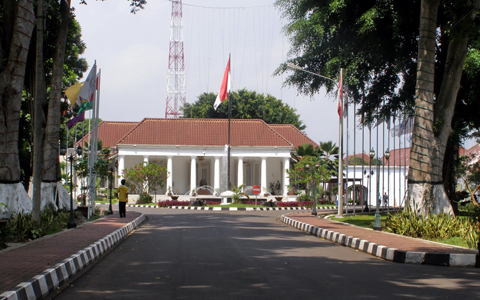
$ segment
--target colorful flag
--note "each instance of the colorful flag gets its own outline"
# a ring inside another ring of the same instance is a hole
[[[78,97],[80,101],[79,105],[80,107],[79,113],[80,113],[87,110],[93,109],[94,100],[94,96],[96,88],[96,64],[94,64],[83,86],[80,91]]]
[[[216,110],[219,105],[225,100],[226,100],[228,96],[228,92],[229,92],[231,88],[230,75],[230,58],[227,63],[226,69],[224,75],[221,87],[214,104],[214,109]]]
[[[85,118],[85,112],[82,112],[75,117],[69,120],[66,124],[68,129],[69,129],[74,126],[79,122],[83,122]]]
[[[72,106],[76,104],[80,91],[84,84],[84,82],[80,83],[78,83],[71,86],[66,90],[65,89],[65,94],[69,100]]]
[[[343,97],[343,85],[342,70],[340,70],[340,74],[338,92],[337,99],[338,107],[338,111],[337,109],[340,118],[342,117],[342,113]]]

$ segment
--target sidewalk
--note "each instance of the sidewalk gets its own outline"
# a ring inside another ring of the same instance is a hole
[[[145,216],[137,212],[129,211],[126,218],[119,218],[118,212],[94,222],[83,224],[76,228],[65,230],[60,233],[35,240],[20,247],[13,247],[0,251],[0,299],[38,299],[55,289],[93,261],[102,255],[127,235],[145,220]]]
[[[431,264],[449,266],[480,267],[480,258],[478,251],[417,239],[355,226],[318,217],[313,216],[309,213],[293,213],[282,215],[281,221],[287,224],[316,236],[332,241],[336,243],[362,251],[387,260],[404,263]]]

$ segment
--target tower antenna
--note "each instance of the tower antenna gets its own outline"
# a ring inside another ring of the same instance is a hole
[[[182,0],[170,0],[172,3],[172,8],[170,32],[170,38],[169,57],[167,79],[167,96],[166,103],[165,118],[178,118],[183,116],[183,112],[181,110],[184,106],[186,102],[186,91],[185,74],[184,53],[183,34],[182,13]]]

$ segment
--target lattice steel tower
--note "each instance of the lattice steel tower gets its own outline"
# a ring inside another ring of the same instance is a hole
[[[183,116],[183,112],[179,110],[184,107],[186,100],[185,68],[184,59],[183,29],[182,20],[182,0],[170,0],[172,3],[172,9],[170,33],[169,61],[168,65],[167,84],[167,96],[166,103],[165,118],[177,118]]]

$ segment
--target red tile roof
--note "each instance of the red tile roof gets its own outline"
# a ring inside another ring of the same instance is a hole
[[[195,145],[218,146],[225,146],[228,142],[228,119],[160,119],[146,118],[139,123],[118,142],[119,145],[174,145],[191,146]],[[262,120],[256,119],[231,119],[231,138],[230,142],[231,146],[284,147],[294,147],[291,143]]]
[[[319,145],[312,140],[296,127],[294,125],[290,124],[269,124],[269,126],[289,141],[296,148],[304,144],[310,144],[314,146],[314,147],[318,147]]]
[[[393,166],[409,166],[410,156],[410,147],[406,148],[405,148],[390,150],[390,157],[387,161],[383,156],[382,160],[385,165],[388,166],[388,165]]]
[[[138,122],[126,122],[108,121],[104,121],[98,125],[98,140],[101,140],[104,148],[108,147],[112,148],[116,146],[118,142],[121,138],[138,124]],[[84,140],[89,141],[90,136],[90,132],[81,139],[76,143],[79,144]]]

